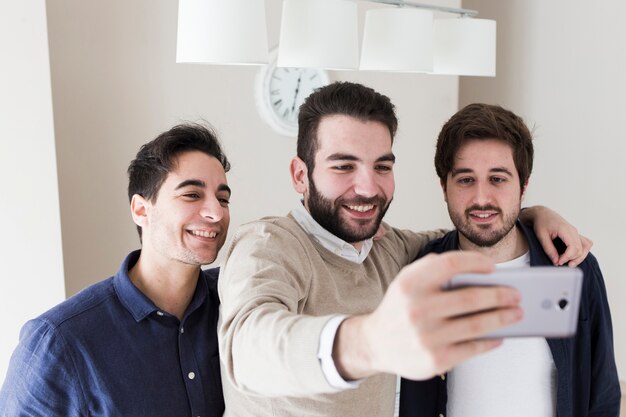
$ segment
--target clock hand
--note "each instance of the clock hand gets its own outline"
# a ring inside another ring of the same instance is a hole
[[[295,111],[295,106],[297,101],[298,91],[299,93],[299,88],[301,81],[302,76],[302,72],[300,69],[295,91],[294,98],[291,110],[291,114],[292,113]]]

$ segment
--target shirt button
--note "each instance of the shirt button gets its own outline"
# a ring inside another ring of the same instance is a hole
[[[440,376],[441,380],[444,380],[445,382],[446,376],[445,374],[441,374]]]
[[[184,333],[184,328],[182,327],[181,326],[180,331],[181,334]]]
[[[188,378],[191,380],[193,380],[195,377],[195,373],[193,372],[189,372],[188,374]]]
[[[440,417],[445,417],[444,414],[440,413],[439,416]]]
[[[159,316],[164,316],[164,313],[162,311],[158,311],[155,313]]]

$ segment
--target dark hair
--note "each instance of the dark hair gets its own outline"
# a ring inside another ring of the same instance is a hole
[[[335,82],[317,90],[306,98],[299,110],[298,123],[297,156],[304,161],[311,176],[314,166],[315,155],[318,149],[317,130],[321,119],[325,116],[337,114],[346,115],[365,121],[377,121],[385,124],[388,128],[393,142],[398,123],[394,108],[389,98],[364,85],[348,82]]]
[[[503,141],[511,146],[513,153],[513,158],[520,180],[520,186],[522,190],[532,171],[534,152],[531,133],[522,119],[514,113],[499,106],[479,103],[475,103],[467,106],[451,117],[444,125],[438,137],[434,162],[437,174],[445,185],[448,173],[452,170],[455,156],[459,149],[467,140],[476,139],[497,139]]]
[[[230,164],[222,149],[215,133],[210,127],[195,123],[184,123],[175,126],[160,135],[153,140],[143,145],[138,152],[135,159],[131,161],[127,171],[129,179],[128,188],[129,201],[132,200],[133,195],[137,194],[152,202],[156,201],[160,188],[170,172],[174,169],[175,158],[186,151],[199,151],[216,158],[221,164],[225,172],[229,172]],[[141,227],[137,226],[138,232],[141,239]]]

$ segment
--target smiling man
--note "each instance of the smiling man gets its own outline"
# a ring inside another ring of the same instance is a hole
[[[494,348],[500,342],[475,339],[484,333],[519,320],[518,292],[505,288],[469,289],[453,293],[440,290],[446,281],[458,272],[489,272],[494,264],[486,256],[473,253],[449,254],[428,257],[408,266],[428,241],[444,232],[417,233],[395,229],[381,222],[393,198],[395,184],[392,145],[398,122],[390,99],[365,86],[345,82],[325,86],[308,97],[300,109],[297,153],[290,165],[293,186],[304,198],[288,216],[267,218],[244,225],[238,231],[225,264],[219,286],[222,302],[219,335],[227,416],[321,416],[356,417],[393,415],[397,374],[417,379],[429,378],[470,357]],[[381,225],[385,232],[381,238],[373,239]]]
[[[231,192],[225,176],[229,163],[213,133],[203,126],[189,124],[176,126],[142,147],[128,169],[129,181],[128,192],[132,217],[138,229],[143,248],[129,254],[113,277],[89,287],[25,325],[22,330],[19,344],[12,357],[8,373],[0,394],[0,415],[40,417],[61,416],[221,416],[225,407],[221,387],[216,329],[218,318],[217,269],[202,271],[200,266],[213,262],[225,240],[229,225],[229,201]]]
[[[603,278],[596,258],[590,254],[579,266],[585,274],[576,336],[564,339],[534,337],[506,339],[500,348],[458,365],[442,378],[438,377],[427,381],[402,381],[400,416],[405,417],[439,416],[458,417],[481,417],[510,416],[557,417],[619,416],[620,390],[614,355],[611,317]],[[492,259],[499,268],[516,268],[551,265],[551,261],[539,244],[534,232],[518,221],[522,201],[528,186],[533,164],[534,152],[531,133],[521,118],[510,111],[498,106],[476,103],[463,108],[443,126],[437,142],[435,164],[450,217],[456,229],[427,246],[423,253],[440,253],[458,250],[480,252]]]

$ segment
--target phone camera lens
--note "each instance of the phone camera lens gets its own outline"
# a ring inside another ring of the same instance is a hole
[[[568,301],[565,299],[561,299],[558,301],[558,305],[562,311],[563,310],[568,306]]]

